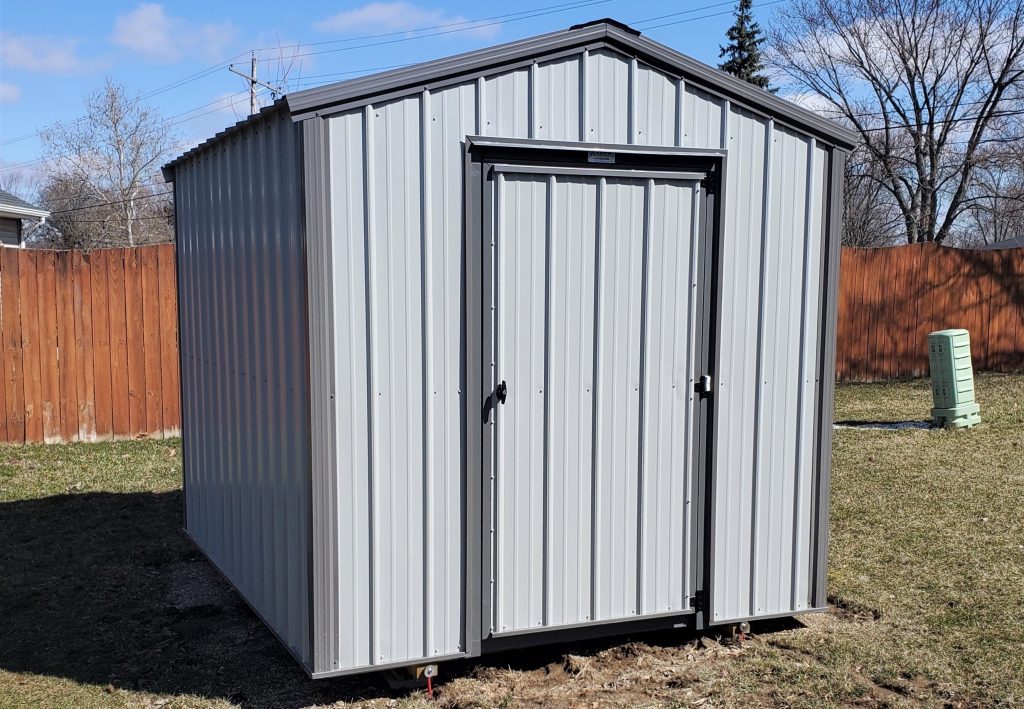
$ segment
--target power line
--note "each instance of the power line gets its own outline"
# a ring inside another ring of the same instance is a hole
[[[169,220],[173,218],[173,215],[147,215],[134,217],[132,221],[153,220]],[[91,223],[106,224],[110,222],[113,217],[109,218],[103,219],[85,219],[75,220],[75,224],[86,224]]]
[[[135,202],[167,195],[173,194],[173,189],[160,192],[152,193],[138,197],[91,204],[78,207],[55,211],[50,212],[50,216],[66,214],[83,211],[132,202]]]
[[[468,27],[463,27],[409,37],[405,37],[379,42],[372,42],[350,46],[294,54],[290,58],[295,58],[341,52],[373,47],[385,46],[439,36],[468,31],[501,24],[505,22],[515,22],[534,18],[607,3],[612,0],[591,0],[587,2],[577,3],[569,7],[555,6],[551,9],[546,9],[526,14],[503,21],[479,22]],[[261,59],[260,62],[277,61],[279,59]]]
[[[733,14],[733,10],[729,10],[695,17],[643,27],[637,27],[636,29],[647,31],[664,27],[676,25],[699,20]],[[759,7],[766,7],[788,2],[791,0],[772,0],[772,1],[760,4]],[[637,21],[638,24],[648,21],[659,18],[653,18],[650,20],[645,20]],[[701,9],[710,9],[716,6],[709,6]]]
[[[224,96],[186,111],[167,117],[168,126],[179,125],[222,110],[227,106],[219,106],[215,109],[194,115],[187,115],[207,107],[226,102],[230,105],[237,99],[249,93],[246,91]],[[0,172],[21,168],[47,160],[50,156],[43,156],[33,159],[4,165],[0,165]],[[60,153],[53,156],[59,158],[69,157],[68,153]],[[258,91],[256,95],[263,95],[267,91]],[[172,119],[189,116],[178,121]]]
[[[330,40],[315,42],[257,48],[253,50],[257,52],[320,46],[411,34],[455,27],[464,27],[464,31],[470,31],[486,25],[481,25],[482,22],[507,19],[541,10],[548,10],[561,12],[586,7],[600,3],[587,0],[577,0],[561,5],[551,5],[494,16],[441,24],[425,27]],[[601,2],[608,2],[612,0],[601,0]]]
[[[236,59],[246,54],[243,52],[217,64],[145,93],[137,96],[130,101],[128,105],[133,105],[146,99],[166,92],[205,77],[219,71]],[[47,130],[59,124],[60,122],[50,123],[45,127],[34,132],[11,138],[0,140],[0,147],[2,147],[35,137],[39,136]],[[66,122],[70,125],[86,120],[89,116],[82,116]]]
[[[728,0],[725,2],[721,2],[677,12],[641,19],[633,20],[627,23],[631,26],[647,22],[655,21],[672,17],[676,17],[682,15],[686,15],[705,10],[726,6],[735,6],[734,0]],[[727,13],[718,13],[722,15]]]
[[[517,21],[589,7],[609,2],[612,0],[586,0],[550,6],[474,20],[468,20],[425,28],[380,34],[341,40],[330,40],[309,45],[300,44],[263,48],[250,51],[260,51],[307,46],[318,46],[331,43],[357,41],[379,37],[419,32],[423,30],[449,28],[444,31],[407,37],[380,43],[372,43],[349,47],[295,55],[291,58],[397,43],[472,30],[503,23],[499,20],[506,18],[508,22]],[[132,105],[146,99],[174,89],[220,71],[249,52],[241,52],[228,59],[136,97],[128,105]],[[8,145],[38,136],[59,123],[53,123],[42,129],[30,133],[0,141],[0,147]],[[1,171],[40,162],[37,159],[0,167]],[[86,120],[87,116],[82,116],[68,122],[72,124]],[[261,59],[260,62],[279,61],[279,59]]]

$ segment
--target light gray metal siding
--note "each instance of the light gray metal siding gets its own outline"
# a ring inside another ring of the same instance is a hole
[[[494,411],[496,433],[493,633],[499,634],[553,626],[682,612],[695,590],[690,572],[693,533],[690,525],[693,376],[696,361],[698,223],[695,215],[699,190],[697,180],[582,177],[540,174],[498,174],[495,183],[496,379],[509,381],[508,401]]]
[[[338,592],[333,667],[363,667],[463,652],[462,501],[463,393],[461,338],[463,139],[468,135],[680,145],[729,150],[722,249],[722,306],[714,458],[717,472],[712,586],[713,622],[746,616],[760,608],[797,610],[807,605],[811,525],[806,516],[810,486],[815,366],[807,353],[816,342],[815,318],[822,293],[812,268],[804,269],[821,240],[820,206],[826,179],[823,152],[804,137],[771,128],[768,121],[615,50],[603,47],[350,110],[330,116],[331,251],[326,275],[335,366],[321,385],[331,391],[335,447],[324,450],[338,472]],[[781,413],[795,418],[766,427],[767,418]],[[569,585],[556,593],[567,596],[583,592]],[[770,566],[770,562],[793,562],[782,571]]]
[[[310,449],[305,271],[299,127],[282,111],[250,125],[175,167],[180,304],[186,530],[210,559],[302,662],[310,665],[309,607]]]
[[[814,140],[737,111],[730,122],[730,156],[744,153],[750,157],[729,170],[726,192],[726,236],[722,257],[723,281],[718,412],[716,424],[713,565],[711,596],[713,622],[809,609],[814,566],[810,556],[817,530],[811,519],[817,439],[813,413],[820,393],[815,361],[820,335],[822,217],[826,184],[826,153]]]

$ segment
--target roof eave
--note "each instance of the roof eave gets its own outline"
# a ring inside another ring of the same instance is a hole
[[[0,217],[18,219],[33,219],[42,220],[48,218],[51,214],[49,210],[39,209],[17,208],[4,205],[0,205]]]
[[[174,182],[174,170],[177,165],[217,143],[223,138],[238,131],[251,124],[261,120],[267,115],[282,109],[287,110],[287,102],[283,96],[268,106],[263,107],[257,112],[231,125],[191,148],[161,167],[161,171],[164,181],[169,182]]]

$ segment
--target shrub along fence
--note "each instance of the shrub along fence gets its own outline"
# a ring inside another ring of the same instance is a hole
[[[1005,372],[1024,371],[1024,249],[988,250],[964,250],[921,243],[889,248],[843,248],[841,264],[836,376],[839,381],[873,381],[928,375],[927,333],[948,328],[964,328],[970,331],[974,369]]]
[[[175,256],[173,244],[165,244],[132,248],[94,250],[90,252],[0,248],[0,330],[3,370],[0,379],[0,440],[14,443],[106,440],[179,435],[180,427],[179,377]]]

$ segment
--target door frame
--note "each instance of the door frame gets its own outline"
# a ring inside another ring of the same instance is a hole
[[[690,610],[661,616],[595,621],[573,626],[553,626],[490,638],[491,594],[491,495],[493,479],[494,388],[492,246],[493,190],[489,184],[493,165],[516,166],[588,174],[631,175],[638,178],[657,176],[675,180],[680,172],[701,174],[700,226],[704,272],[702,322],[699,330],[702,354],[700,370],[710,374],[714,383],[718,357],[716,346],[720,306],[720,248],[727,154],[725,150],[510,139],[467,136],[464,146],[463,312],[465,326],[463,342],[464,408],[463,494],[464,652],[473,657],[482,652],[553,641],[552,632],[560,639],[616,634],[633,630],[673,627],[705,628],[707,620],[711,530],[709,526],[713,486],[712,450],[715,396],[702,397],[698,412],[698,444],[694,451],[696,532],[692,563],[697,594]]]

